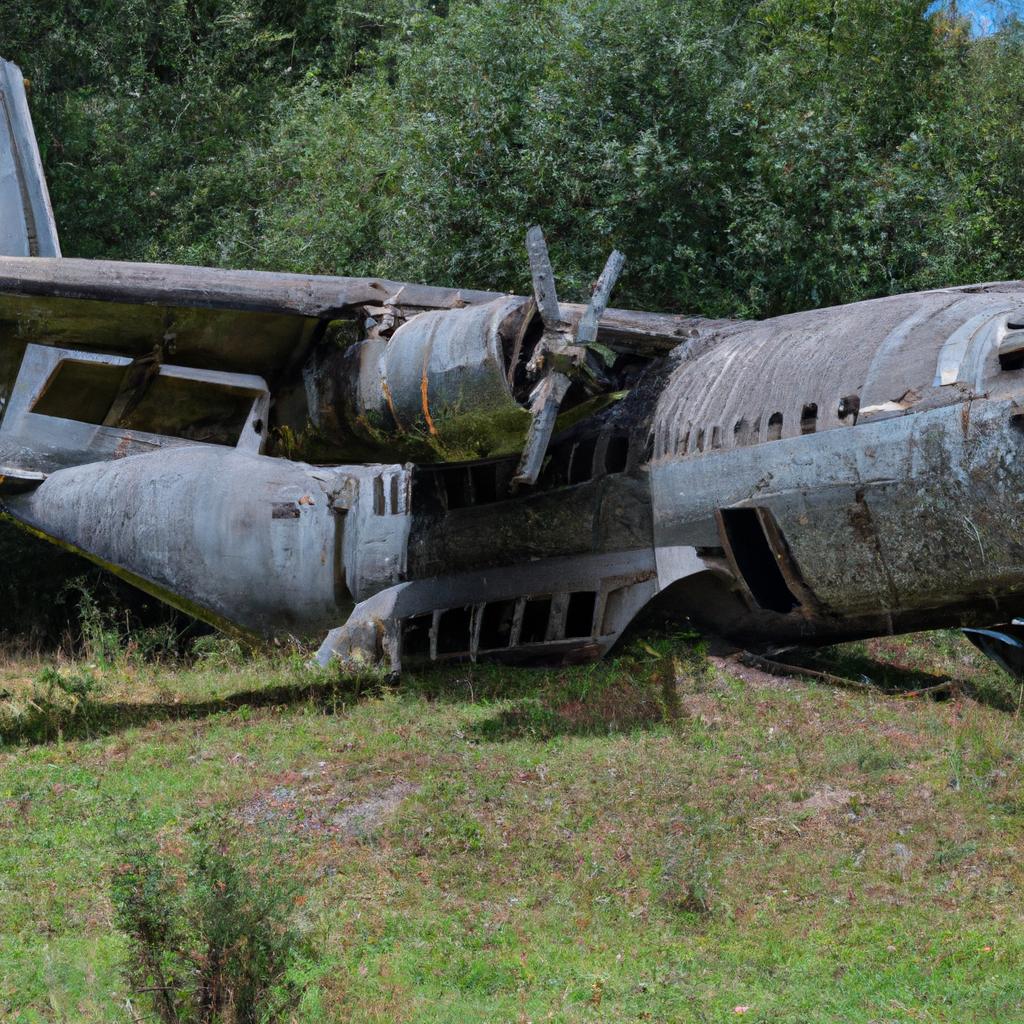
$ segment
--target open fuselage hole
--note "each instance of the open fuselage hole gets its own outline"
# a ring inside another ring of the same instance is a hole
[[[575,592],[570,594],[568,604],[565,623],[565,634],[566,639],[588,637],[592,635],[594,614],[596,602],[596,592]]]
[[[485,605],[482,616],[479,644],[480,650],[488,650],[508,647],[511,641],[511,636],[516,606],[516,600],[494,601]]]
[[[550,597],[536,598],[527,600],[524,608],[521,629],[520,640],[521,644],[543,643],[547,637],[552,602]]]

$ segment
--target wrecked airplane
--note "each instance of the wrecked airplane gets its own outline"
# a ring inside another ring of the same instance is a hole
[[[614,252],[585,307],[560,302],[541,232],[526,237],[535,294],[522,296],[363,279],[62,259],[19,70],[4,63],[0,67],[0,395],[0,500],[7,515],[32,532],[73,550],[184,611],[234,633],[322,638],[318,659],[402,666],[449,659],[584,660],[607,653],[638,614],[650,608],[746,647],[814,644],[935,627],[967,627],[1012,669],[1021,663],[1012,622],[1024,607],[1024,284],[1004,282],[901,295],[750,323],[608,309],[622,257]]]

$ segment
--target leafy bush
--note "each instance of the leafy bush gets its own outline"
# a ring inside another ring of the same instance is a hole
[[[66,735],[92,736],[101,730],[105,717],[105,707],[98,698],[102,690],[102,683],[91,670],[83,669],[63,671],[47,666],[37,675],[30,695],[3,694],[7,699],[0,702],[0,746],[20,741],[48,742]]]
[[[148,1003],[163,1024],[254,1024],[285,1019],[302,997],[304,985],[315,979],[317,973],[304,970],[314,959],[308,942],[291,921],[297,890],[246,859],[231,836],[233,825],[215,817],[195,827],[189,837],[189,857],[183,864],[157,843],[145,825],[137,820],[121,834],[122,862],[113,875],[111,890],[118,926],[128,938],[128,955],[123,969],[126,982],[139,1002]]]

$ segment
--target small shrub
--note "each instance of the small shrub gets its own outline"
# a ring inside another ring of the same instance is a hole
[[[173,622],[167,621],[156,625],[134,629],[127,633],[125,648],[126,652],[133,660],[146,663],[171,659],[177,655],[180,633]]]
[[[715,863],[712,853],[712,831],[700,817],[691,815],[683,825],[679,844],[674,847],[666,858],[662,874],[662,891],[665,904],[677,910],[702,916],[711,914],[715,899]]]
[[[100,730],[104,711],[102,703],[97,700],[102,688],[101,682],[89,669],[63,672],[49,666],[38,673],[30,696],[11,697],[0,704],[0,744],[17,740],[39,742],[47,742],[70,733],[77,735],[91,735]]]
[[[213,668],[227,668],[241,664],[245,658],[245,652],[241,644],[233,638],[218,632],[197,637],[192,644],[191,653],[196,660]]]
[[[931,864],[937,867],[951,868],[975,854],[978,849],[978,843],[971,841],[960,843],[949,841],[941,841],[931,859]]]
[[[102,686],[92,671],[86,669],[63,673],[52,667],[48,666],[41,671],[36,680],[36,685],[44,690],[47,699],[52,699],[58,693],[74,698],[85,699],[97,694]]]
[[[128,938],[128,953],[123,970],[126,981],[140,1001],[149,1003],[154,1015],[165,1024],[250,1024],[287,1019],[288,1011],[298,1005],[305,988],[318,977],[310,945],[291,920],[296,894],[295,887],[270,876],[242,854],[226,821],[215,818],[195,828],[189,838],[190,855],[184,863],[174,861],[145,828],[133,827],[132,834],[120,836],[123,861],[114,873],[111,890],[118,926]]]
[[[77,596],[77,605],[81,647],[88,658],[103,667],[111,667],[123,651],[122,634],[114,623],[112,612],[103,609],[85,577],[78,577],[65,584],[65,592]]]

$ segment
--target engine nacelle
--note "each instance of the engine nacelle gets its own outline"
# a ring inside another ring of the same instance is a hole
[[[428,311],[411,317],[388,337],[373,336],[322,358],[306,372],[306,384],[310,415],[314,425],[332,440],[341,441],[352,436],[393,449],[396,445],[436,457],[471,459],[520,451],[530,425],[525,365],[541,331],[532,301],[509,297],[458,309]]]

